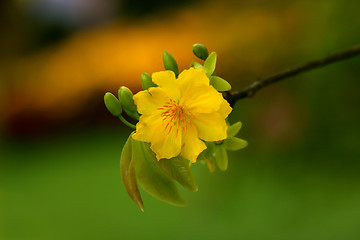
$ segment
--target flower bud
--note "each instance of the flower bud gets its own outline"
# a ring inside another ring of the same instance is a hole
[[[204,64],[204,69],[207,76],[210,77],[213,73],[215,69],[216,65],[217,56],[216,52],[212,52],[205,61]]]
[[[151,87],[157,87],[157,85],[152,82],[152,78],[151,75],[145,72],[141,75],[141,84],[143,89],[146,90]]]
[[[112,93],[108,92],[104,95],[104,102],[106,106],[106,107],[112,115],[119,117],[121,115],[122,111],[122,106],[120,102]]]
[[[134,102],[133,98],[133,94],[129,88],[122,86],[118,91],[118,96],[121,102],[124,109],[130,112],[136,112],[137,110],[137,108]]]
[[[163,63],[166,70],[170,70],[174,72],[176,76],[179,74],[178,66],[176,61],[172,55],[169,52],[165,51],[163,53]]]
[[[207,49],[204,45],[200,44],[199,45],[198,43],[193,45],[193,52],[195,56],[203,60],[207,60],[205,59],[207,58],[209,54]]]

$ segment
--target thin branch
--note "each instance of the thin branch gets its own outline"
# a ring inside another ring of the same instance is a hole
[[[254,96],[259,90],[266,86],[287,78],[319,68],[326,66],[330,64],[351,58],[360,55],[360,45],[356,46],[337,53],[333,54],[321,59],[309,62],[294,68],[286,70],[277,74],[264,78],[258,80],[254,82],[250,85],[241,91],[237,92],[231,92],[227,93],[225,97],[232,106],[239,100],[245,98]]]

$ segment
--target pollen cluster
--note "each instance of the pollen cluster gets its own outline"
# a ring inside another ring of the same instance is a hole
[[[193,124],[189,117],[191,116],[193,117],[195,116],[191,113],[186,105],[183,105],[171,99],[167,102],[161,107],[157,109],[161,111],[162,111],[161,115],[163,119],[162,120],[163,122],[167,122],[166,125],[165,129],[168,129],[168,134],[170,133],[174,125],[176,128],[176,136],[178,136],[179,130],[180,129],[185,133],[186,133],[189,124],[193,128]]]

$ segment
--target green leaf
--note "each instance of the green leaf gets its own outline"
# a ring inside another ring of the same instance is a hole
[[[134,164],[134,160],[132,154],[132,138],[131,134],[124,146],[122,152],[120,161],[120,165],[121,177],[124,185],[127,192],[131,198],[139,207],[142,211],[144,211],[144,207],[139,190],[137,185]]]
[[[248,144],[249,143],[245,140],[235,137],[231,137],[227,139],[226,139],[223,144],[227,150],[234,151],[239,150],[246,147]]]
[[[215,69],[216,65],[217,56],[216,52],[212,52],[205,61],[204,64],[204,69],[207,76],[210,77],[213,73]]]
[[[146,90],[151,87],[157,87],[157,85],[156,84],[152,82],[152,78],[149,73],[144,72],[141,76],[141,84],[143,89]]]
[[[203,69],[203,65],[197,62],[193,61],[192,61],[190,65],[190,67],[194,67],[196,69]]]
[[[195,56],[203,60],[207,60],[205,59],[207,58],[209,54],[207,49],[204,45],[200,44],[199,45],[198,43],[193,45],[193,52]]]
[[[122,106],[120,102],[112,93],[108,92],[104,95],[104,102],[106,106],[106,107],[112,115],[117,116],[117,117],[121,115],[122,111]]]
[[[215,159],[220,170],[222,171],[226,171],[228,167],[228,157],[227,152],[224,146],[222,145],[217,145],[219,146],[215,146],[214,151],[215,149]]]
[[[164,67],[166,70],[170,70],[174,72],[176,77],[179,73],[178,66],[176,61],[172,55],[169,52],[165,51],[163,53],[163,61]]]
[[[210,79],[210,83],[216,90],[221,91],[230,91],[231,89],[231,85],[225,80],[217,76],[211,76]]]
[[[227,132],[228,138],[236,136],[240,130],[242,126],[242,123],[239,121],[228,127]]]
[[[185,206],[186,202],[180,195],[179,191],[174,181],[166,175],[162,169],[160,168],[154,152],[150,148],[150,144],[133,140],[133,155],[135,162],[135,169],[136,175],[138,182],[142,187],[146,191],[153,196],[159,199],[168,203],[180,206]]]
[[[188,189],[192,191],[198,191],[198,188],[192,173],[190,169],[188,161],[183,157],[182,156],[178,156],[170,159],[162,159],[158,162],[161,169],[170,177],[174,179],[183,186]]]

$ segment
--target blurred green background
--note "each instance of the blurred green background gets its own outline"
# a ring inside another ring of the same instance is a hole
[[[181,69],[187,68],[194,57],[191,51],[192,44],[199,42],[218,53],[217,73],[232,83],[233,89],[239,90],[259,77],[268,75],[356,44],[360,38],[359,2],[343,0],[245,1],[215,0],[211,1],[81,0],[19,0],[0,1],[0,240],[120,239],[360,239],[360,123],[360,58],[352,59],[284,81],[261,90],[254,98],[242,100],[237,103],[230,118],[230,122],[243,121],[243,128],[238,136],[249,141],[247,149],[231,153],[228,171],[211,174],[206,167],[197,162],[192,168],[199,186],[198,193],[182,191],[189,205],[181,208],[163,203],[142,192],[146,209],[143,214],[127,195],[121,181],[119,169],[119,159],[123,144],[131,131],[107,112],[103,103],[103,94],[107,91],[116,92],[120,86],[126,85],[136,92],[140,89],[140,74],[145,71],[150,73],[162,70],[161,55],[164,50],[171,52],[178,61]]]

